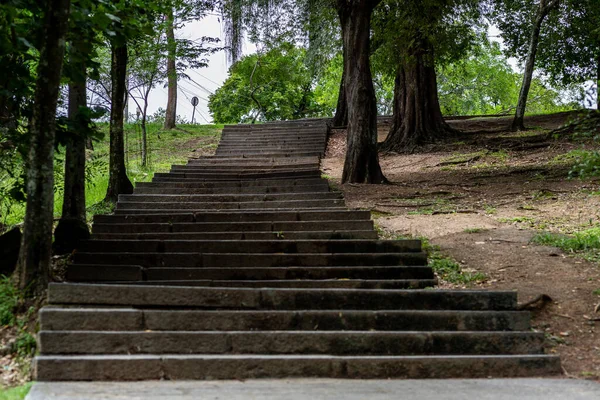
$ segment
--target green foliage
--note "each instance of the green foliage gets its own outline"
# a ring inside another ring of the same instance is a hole
[[[429,255],[429,265],[440,278],[448,282],[456,284],[470,284],[483,281],[486,279],[484,274],[477,272],[468,272],[463,270],[459,263],[451,258],[443,256],[439,252],[435,252]]]
[[[532,240],[533,243],[544,245],[557,247],[566,252],[577,254],[590,261],[600,261],[600,227],[597,227],[583,230],[572,235],[566,235],[550,233],[547,232],[536,235]]]
[[[270,50],[264,54],[255,54],[244,57],[230,68],[229,77],[222,86],[214,94],[209,97],[209,108],[216,123],[227,123],[252,122],[257,120],[266,121],[298,119],[322,114],[323,108],[316,102],[312,88],[313,80],[305,63],[306,51],[289,43],[285,43],[280,46]]]
[[[10,278],[4,276],[0,276],[0,325],[5,326],[13,326],[16,322],[16,317],[15,313],[20,300],[19,293],[10,280]]]
[[[30,382],[20,386],[4,390],[0,389],[0,400],[23,400],[30,390],[33,384],[34,383]]]
[[[442,112],[447,115],[478,115],[508,113],[512,111],[516,105],[521,84],[522,76],[514,71],[508,62],[507,58],[502,52],[498,43],[485,40],[471,49],[464,58],[447,64],[438,68],[438,87]],[[531,114],[537,114],[564,111],[579,108],[579,104],[568,99],[576,97],[573,88],[562,92],[550,87],[538,78],[534,78],[530,91],[527,112]],[[570,97],[565,95],[571,93]]]

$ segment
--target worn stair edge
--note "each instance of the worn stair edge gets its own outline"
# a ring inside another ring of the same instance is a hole
[[[383,310],[388,309],[433,309],[474,310],[515,310],[517,303],[516,291],[477,291],[467,290],[459,291],[410,289],[406,290],[358,289],[298,289],[226,288],[128,285],[53,283],[49,285],[48,304],[111,305],[188,307],[242,309],[330,309],[334,308]]]
[[[368,379],[379,378],[478,378],[556,375],[562,373],[559,357],[547,355],[457,356],[323,356],[291,355],[280,356],[256,355],[215,356],[207,355],[130,355],[126,356],[113,355],[109,356],[37,356],[34,362],[36,379],[40,381],[57,380],[132,380],[165,379],[177,380],[190,379],[232,379],[313,377]]]

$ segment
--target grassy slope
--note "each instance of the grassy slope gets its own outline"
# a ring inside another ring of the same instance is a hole
[[[125,128],[126,136],[126,163],[128,176],[133,183],[151,180],[155,172],[168,172],[172,164],[184,164],[195,149],[201,148],[208,150],[216,148],[223,125],[180,125],[176,130],[162,131],[160,126],[155,124],[148,124],[148,136],[149,164],[146,168],[141,166],[140,157],[140,127],[133,124],[126,124]],[[108,159],[109,147],[108,124],[100,124],[100,130],[105,133],[103,140],[94,144],[94,152],[88,152],[88,184],[86,190],[86,202],[90,216],[94,213],[106,211],[96,205],[102,201],[105,195],[108,183]],[[15,203],[6,217],[5,225],[10,226],[15,225],[23,221],[25,210],[25,205],[21,203]],[[56,218],[60,217],[62,206],[62,172],[56,175],[57,182],[54,209]],[[57,165],[61,165],[64,159],[64,152],[60,150],[56,157]]]

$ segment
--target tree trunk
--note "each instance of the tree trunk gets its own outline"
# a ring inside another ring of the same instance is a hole
[[[146,124],[147,116],[147,110],[148,100],[146,96],[143,111],[142,109],[141,130],[142,134],[141,141],[141,163],[142,167],[146,167],[148,165],[148,161],[147,130]]]
[[[348,125],[348,111],[347,98],[345,88],[346,67],[346,63],[347,53],[343,44],[343,71],[339,90],[338,99],[336,107],[336,112],[332,122],[333,127],[343,127]]]
[[[171,8],[167,15],[167,27],[166,31],[168,51],[167,62],[168,93],[166,113],[164,125],[164,129],[175,129],[177,112],[176,108],[177,104],[177,83],[176,60],[176,43],[174,33],[174,16],[173,11]]]
[[[600,53],[597,57],[597,76],[596,80],[597,104],[597,110],[600,111]]]
[[[53,189],[54,179],[53,172],[56,111],[65,46],[65,37],[69,20],[70,0],[48,0],[45,4],[44,24],[42,33],[43,43],[40,53],[40,61],[37,68],[36,86],[32,116],[29,127],[30,131],[30,138],[27,168],[27,201],[23,235],[17,271],[14,275],[16,283],[20,289],[27,290],[29,294],[39,294],[46,289],[49,279],[52,250],[53,207],[54,193]]]
[[[426,40],[414,40],[415,45],[408,50],[412,53],[399,64],[395,78],[394,101],[394,115],[390,132],[380,147],[380,151],[411,152],[420,145],[432,142],[455,131],[443,120],[438,97],[436,76],[432,46]]]
[[[53,246],[55,254],[66,254],[71,252],[78,246],[80,241],[89,238],[90,234],[86,221],[85,181],[86,143],[85,137],[78,132],[72,132],[66,145],[63,205],[61,218],[55,230],[55,240]],[[86,83],[85,79],[86,73],[86,66],[84,62],[74,63],[79,69],[79,74],[84,78],[69,83],[69,91],[68,118],[76,122],[81,108],[87,107]]]
[[[378,4],[378,0],[338,0],[338,12],[342,26],[344,48],[353,57],[345,57],[344,67],[346,71],[345,84],[345,93],[347,97],[348,115],[347,140],[347,149],[342,179],[342,183],[382,183],[387,182],[380,167],[377,149],[377,112],[375,95],[370,66],[370,20],[373,9]]]
[[[112,44],[111,76],[112,87],[111,100],[110,135],[109,174],[109,181],[105,202],[117,203],[119,194],[131,194],[133,191],[133,186],[126,173],[126,169],[124,159],[124,140],[123,117],[126,72],[127,66],[127,46]]]
[[[541,29],[542,23],[552,8],[558,4],[558,0],[553,0],[549,3],[546,3],[546,0],[540,0],[540,3],[532,29],[524,73],[517,106],[514,118],[510,128],[513,131],[525,130],[524,119],[528,95],[531,85]]]

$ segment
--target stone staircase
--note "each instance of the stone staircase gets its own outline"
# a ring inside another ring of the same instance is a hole
[[[437,283],[418,240],[379,241],[368,211],[347,210],[342,194],[331,190],[319,170],[319,159],[326,146],[326,127],[322,120],[225,127],[216,156],[190,160],[186,166],[173,166],[170,173],[156,174],[151,183],[138,183],[134,194],[121,196],[114,215],[95,216],[92,239],[82,244],[67,272],[68,283],[50,284],[48,305],[41,310],[40,353],[35,360],[36,380],[237,379],[299,377],[360,378],[424,378],[537,376],[561,373],[559,357],[543,354],[543,334],[530,331],[529,312],[516,311],[517,293],[509,291],[429,290]]]

